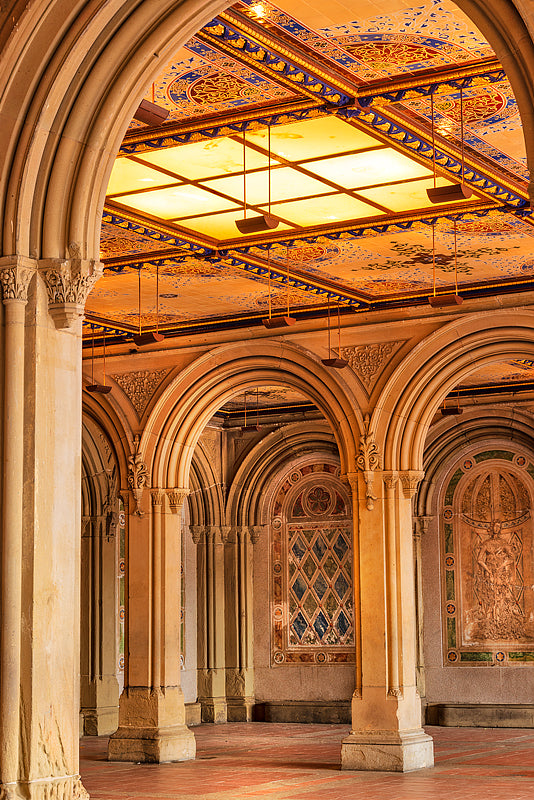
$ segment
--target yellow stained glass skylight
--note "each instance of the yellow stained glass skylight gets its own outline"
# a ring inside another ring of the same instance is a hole
[[[294,198],[316,195],[333,191],[332,188],[320,181],[287,167],[278,167],[271,170],[271,198],[272,202]],[[247,174],[246,183],[247,203],[256,204],[264,204],[268,199],[268,185],[269,181],[268,170]],[[243,201],[244,182],[243,175],[210,180],[205,182],[206,186],[236,198],[239,202]]]
[[[244,217],[243,208],[238,211],[225,212],[220,214],[208,215],[184,220],[178,223],[182,228],[188,228],[194,231],[205,235],[217,240],[221,240],[237,238],[241,238],[244,235],[236,228],[235,221]],[[276,231],[292,229],[291,226],[280,223]],[[249,210],[246,217],[257,215]]]
[[[226,200],[195,186],[188,184],[183,184],[179,186],[137,194],[120,196],[116,198],[117,202],[140,211],[165,219],[178,218],[189,215],[231,209],[237,205],[231,201]]]
[[[352,125],[334,116],[327,116],[301,122],[271,127],[271,152],[292,161],[312,158],[376,146],[380,144],[378,140],[360,131]],[[268,132],[266,128],[257,132],[247,134],[247,140],[268,150]]]
[[[183,176],[191,180],[195,180],[229,174],[243,172],[243,146],[241,141],[228,138],[219,138],[163,149],[156,151],[142,154],[142,159],[148,163],[163,167],[168,170]],[[247,147],[246,158],[246,170],[268,167],[268,157]]]
[[[310,162],[305,165],[307,170],[349,189],[357,189],[358,187],[431,175],[432,171],[419,163],[390,148],[385,148],[375,151],[354,154]]]
[[[271,208],[273,212],[296,224],[304,226],[312,226],[376,215],[380,213],[376,208],[344,194],[328,195],[291,202],[277,204]],[[266,206],[262,207],[266,210]]]
[[[171,177],[159,171],[138,163],[128,158],[117,158],[114,164],[108,185],[107,194],[110,195],[129,192],[140,189],[146,189],[155,186],[166,186],[177,182],[176,178]]]
[[[381,186],[373,189],[363,190],[359,192],[362,196],[385,206],[395,212],[401,212],[413,209],[431,207],[432,205],[427,196],[427,189],[432,188],[434,184],[432,178],[403,183],[391,186]],[[444,178],[438,176],[436,182],[437,186],[451,185],[452,182]]]

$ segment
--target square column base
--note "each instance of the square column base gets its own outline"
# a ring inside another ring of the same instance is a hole
[[[194,735],[184,724],[165,728],[135,728],[128,726],[121,726],[110,738],[108,746],[108,761],[120,761],[153,763],[176,762],[194,759],[196,754],[196,743]]]
[[[203,723],[225,724],[228,720],[227,713],[227,704],[225,699],[215,697],[213,698],[199,698],[202,710],[201,713],[201,718]]]
[[[421,730],[406,733],[392,734],[388,732],[378,733],[353,732],[342,742],[341,757],[341,768],[348,770],[362,770],[406,772],[434,766],[433,739]]]

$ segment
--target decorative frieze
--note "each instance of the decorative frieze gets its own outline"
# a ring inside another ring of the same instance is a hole
[[[39,268],[47,289],[49,307],[49,311],[58,329],[68,329],[83,316],[86,301],[90,291],[103,272],[103,266],[100,262],[90,259],[80,259],[78,248],[71,246],[72,259],[44,259],[39,262]]]
[[[390,357],[400,346],[403,342],[385,342],[383,343],[378,343],[346,347],[342,348],[342,356],[349,364],[351,368],[357,375],[360,379],[368,393],[370,394],[379,377],[382,368],[385,363]]]
[[[144,412],[155,391],[170,371],[170,369],[160,369],[152,371],[146,370],[135,371],[127,373],[110,375],[113,379],[121,388],[125,393],[140,417]]]
[[[133,513],[137,516],[144,516],[140,506],[144,488],[148,486],[149,477],[147,468],[143,461],[143,458],[140,452],[140,438],[137,434],[134,438],[133,451],[128,460],[128,485],[133,494],[136,506]]]

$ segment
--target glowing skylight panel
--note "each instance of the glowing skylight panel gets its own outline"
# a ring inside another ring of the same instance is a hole
[[[335,194],[291,202],[277,204],[272,208],[273,212],[296,224],[308,227],[327,224],[376,215],[380,213],[376,208],[349,196],[342,194]]]
[[[385,148],[380,150],[353,154],[306,163],[306,169],[345,188],[354,189],[365,186],[432,175],[431,170],[415,161],[389,148]]]
[[[243,146],[241,142],[228,138],[219,138],[163,149],[156,151],[142,154],[142,159],[147,162],[164,168],[192,180],[243,172]],[[246,170],[268,167],[268,157],[247,147],[246,158]]]
[[[187,215],[200,214],[212,211],[221,211],[230,209],[235,207],[235,203],[215,195],[200,188],[187,184],[183,184],[179,186],[137,194],[118,197],[117,202],[148,214],[165,219],[179,218]]]
[[[177,182],[177,179],[132,160],[128,158],[117,158],[114,164],[107,190],[107,195],[120,194],[145,189],[157,186],[166,186]]]
[[[190,219],[186,219],[177,223],[184,228],[188,228],[196,232],[217,240],[222,240],[240,238],[244,235],[239,232],[235,224],[236,220],[244,218],[243,208],[235,211],[218,214],[202,216]],[[281,222],[276,230],[278,231],[291,228],[292,227]],[[248,211],[247,216],[254,216],[256,212]]]
[[[288,167],[279,167],[271,170],[271,198],[272,202],[327,193],[332,191],[331,187],[317,180]],[[264,203],[268,200],[269,186],[268,170],[247,174],[246,185],[247,202],[255,205]],[[244,182],[242,176],[230,177],[210,180],[205,182],[206,186],[237,199],[239,203],[243,201]]]
[[[421,208],[433,207],[428,198],[427,193],[427,189],[432,188],[434,184],[432,178],[411,182],[407,182],[391,186],[381,186],[373,189],[363,190],[359,192],[362,196],[385,206],[394,212],[401,212]],[[438,177],[436,183],[437,186],[451,185],[451,181]],[[465,199],[461,202],[468,202]]]
[[[334,116],[327,116],[310,120],[271,127],[271,152],[291,161],[294,161],[377,146],[381,142]],[[268,146],[268,132],[266,128],[256,132],[247,134],[247,140],[256,144],[267,150]]]

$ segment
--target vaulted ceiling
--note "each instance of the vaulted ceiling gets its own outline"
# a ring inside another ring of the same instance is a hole
[[[325,315],[327,301],[353,311],[425,304],[429,294],[452,291],[456,280],[463,298],[532,288],[534,229],[527,193],[528,176],[521,123],[512,90],[489,44],[466,16],[450,0],[424,0],[411,7],[409,0],[354,1],[350,7],[334,0],[281,0],[277,5],[261,0],[241,0],[209,23],[179,51],[150,88],[145,99],[169,110],[167,121],[154,129],[133,120],[114,165],[103,215],[101,249],[106,272],[88,298],[85,331],[126,337],[139,328],[139,285],[142,329],[154,328],[159,295],[159,325],[167,335],[261,323],[270,308],[284,308],[288,302],[296,319]],[[429,201],[426,189],[462,181],[473,191],[470,199],[437,205]],[[267,213],[276,218],[279,226],[264,233],[241,234],[235,220]]]

